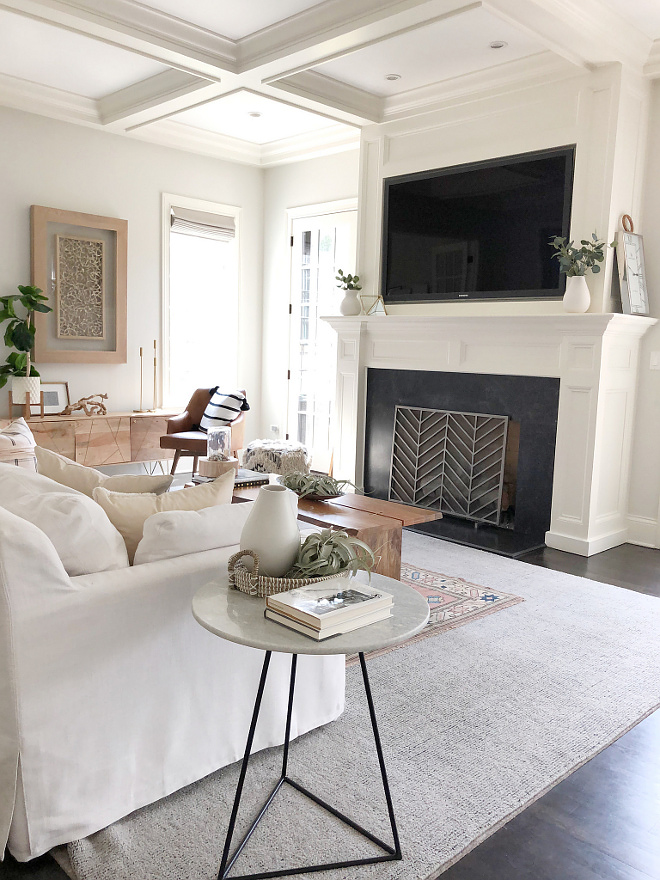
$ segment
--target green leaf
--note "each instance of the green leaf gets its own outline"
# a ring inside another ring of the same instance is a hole
[[[30,351],[34,344],[35,331],[24,322],[20,320],[14,327],[12,336],[13,338],[13,345],[20,351]]]
[[[599,265],[594,265],[592,268],[592,272],[595,274],[599,273],[601,270]]]
[[[48,313],[52,311],[52,308],[43,304],[39,303],[35,303],[33,306],[33,311],[44,313]]]

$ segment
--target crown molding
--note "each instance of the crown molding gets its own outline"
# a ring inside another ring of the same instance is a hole
[[[259,166],[261,162],[261,146],[249,142],[175,122],[169,119],[164,119],[149,125],[125,132],[127,136],[134,137],[147,142],[232,162]]]
[[[382,121],[383,102],[382,98],[364,90],[326,76],[315,71],[306,71],[281,79],[275,79],[267,82],[271,87],[295,95],[306,102],[311,109],[321,105],[332,110],[335,118],[340,114],[343,121],[355,124],[362,124],[366,122],[378,122]]]
[[[100,125],[100,118],[96,100],[80,96],[55,88],[34,83],[5,74],[0,74],[0,105],[30,113],[37,114],[72,123],[90,125]]]
[[[550,82],[557,82],[581,75],[583,71],[551,52],[547,51],[538,54],[409,91],[384,100],[383,122],[388,122],[457,105],[466,101],[508,93]]]
[[[660,40],[655,40],[652,46],[647,62],[644,67],[644,75],[652,79],[660,78]]]
[[[326,129],[321,132],[313,132],[265,144],[261,147],[261,159],[260,163],[262,167],[270,167],[324,156],[359,149],[361,137],[360,130],[347,131],[345,126],[341,125]]]
[[[641,74],[651,48],[652,40],[629,23],[627,19],[595,0],[527,0],[523,3],[518,0],[484,0],[484,8],[537,38],[548,48],[572,63],[590,69],[603,64],[618,62]]]
[[[0,8],[60,27],[137,53],[143,56],[190,73],[217,80],[223,71],[236,72],[236,42],[205,29],[132,0],[10,0],[0,0]]]

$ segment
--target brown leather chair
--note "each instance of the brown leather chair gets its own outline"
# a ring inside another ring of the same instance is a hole
[[[193,475],[197,469],[199,457],[207,455],[207,434],[199,429],[201,419],[215,389],[201,388],[194,392],[184,412],[168,419],[167,434],[160,437],[160,447],[164,449],[174,449],[175,453],[170,474],[174,474],[178,463],[181,456],[193,456]],[[231,423],[231,451],[234,456],[244,445],[245,413],[241,412],[237,418]]]

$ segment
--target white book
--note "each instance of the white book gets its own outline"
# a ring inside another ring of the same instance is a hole
[[[391,617],[391,607],[386,607],[361,616],[357,618],[350,619],[325,628],[321,631],[270,609],[266,608],[263,614],[266,618],[305,635],[319,641],[334,636],[350,632]]]
[[[297,588],[267,597],[266,607],[318,630],[322,630],[339,622],[363,616],[375,611],[390,607],[394,599],[391,594],[362,583],[352,578],[342,577],[320,583]]]

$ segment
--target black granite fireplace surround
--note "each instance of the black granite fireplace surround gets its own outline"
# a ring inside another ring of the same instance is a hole
[[[544,544],[544,535],[550,524],[555,445],[558,413],[559,378],[470,374],[450,372],[368,369],[365,438],[365,462],[364,479],[365,493],[387,500],[390,475],[395,406],[399,405],[508,416],[521,424],[514,529],[480,525],[448,517],[436,522],[412,528],[418,531],[510,556],[517,556]]]

